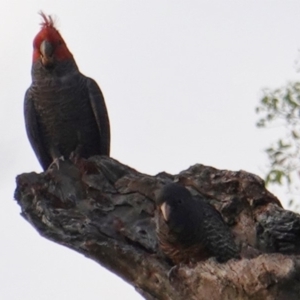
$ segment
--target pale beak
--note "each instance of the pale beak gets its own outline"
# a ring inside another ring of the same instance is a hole
[[[169,220],[170,212],[170,206],[164,202],[160,207],[160,209],[162,213],[164,220],[167,221]]]
[[[44,39],[40,46],[41,59],[43,64],[43,65],[48,66],[52,65],[54,61],[53,57],[54,49],[54,48],[50,42]]]

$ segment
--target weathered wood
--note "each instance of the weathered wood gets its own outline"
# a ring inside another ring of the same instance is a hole
[[[259,254],[263,252],[277,252],[295,254],[300,253],[300,215],[283,210],[277,198],[267,191],[262,180],[255,175],[243,171],[235,172],[220,170],[198,164],[193,166],[177,175],[162,173],[155,176],[145,175],[108,157],[93,157],[88,160],[80,159],[73,163],[67,161],[60,163],[60,170],[53,169],[40,174],[32,173],[18,175],[15,196],[22,210],[22,216],[35,227],[41,235],[55,242],[70,248],[94,260],[131,284],[147,299],[211,299],[300,299],[300,273],[298,257],[279,254]],[[159,250],[156,237],[154,219],[156,194],[162,185],[172,181],[179,181],[189,188],[194,195],[201,193],[220,211],[233,233],[237,244],[242,248],[243,260],[232,260],[225,264],[219,264],[212,258],[193,266],[182,265],[173,268]]]

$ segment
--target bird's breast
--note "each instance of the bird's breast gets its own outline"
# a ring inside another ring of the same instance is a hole
[[[59,151],[64,155],[69,155],[79,144],[86,145],[85,150],[95,147],[91,143],[99,140],[99,133],[93,112],[90,104],[88,91],[85,84],[85,80],[79,76],[66,77],[41,80],[32,87],[34,105],[43,136],[45,136],[45,141],[48,146],[52,146],[59,147]]]

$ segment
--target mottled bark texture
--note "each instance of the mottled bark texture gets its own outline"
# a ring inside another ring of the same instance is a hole
[[[289,256],[274,252],[289,254],[299,254],[300,219],[299,215],[283,209],[278,199],[266,190],[263,181],[255,175],[243,171],[235,172],[216,169],[198,164],[193,166],[177,175],[162,173],[155,176],[145,175],[108,157],[94,157],[87,160],[81,159],[73,163],[66,161],[60,164],[60,170],[53,169],[40,174],[30,173],[18,176],[15,196],[22,210],[22,215],[43,236],[55,242],[68,247],[94,260],[131,284],[147,299],[208,299],[212,300],[237,299],[300,299],[300,259],[296,256]],[[196,195],[200,193],[220,211],[233,233],[236,242],[242,250],[242,259],[220,264],[213,258],[192,266],[183,265],[174,267],[170,272],[171,265],[158,249],[154,220],[156,195],[160,187],[171,181],[177,181],[188,187],[192,194]]]

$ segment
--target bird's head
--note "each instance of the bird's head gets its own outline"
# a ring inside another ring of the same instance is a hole
[[[33,44],[33,62],[41,61],[42,65],[46,68],[50,68],[54,66],[56,62],[58,62],[70,59],[73,57],[71,53],[68,49],[65,42],[56,28],[55,29],[53,18],[50,16],[46,16],[43,12],[39,12],[43,20],[41,24],[41,29],[34,39]]]
[[[184,187],[180,185],[175,183],[171,183],[164,186],[161,190],[156,200],[157,205],[160,212],[164,220],[168,225],[171,229],[179,232],[185,228],[189,226],[189,218],[193,216],[194,214],[193,210],[194,204],[192,196],[188,190]]]

